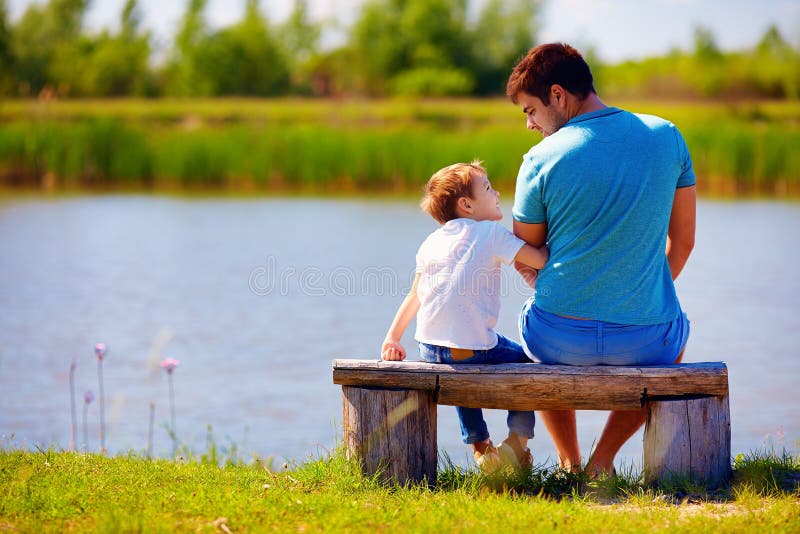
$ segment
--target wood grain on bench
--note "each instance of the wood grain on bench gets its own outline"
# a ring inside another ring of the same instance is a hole
[[[689,399],[714,396],[719,397],[728,395],[727,367],[721,362],[690,363],[665,366],[639,367],[596,366],[587,367],[543,365],[531,363],[491,365],[450,365],[411,361],[395,362],[372,360],[336,359],[333,363],[333,382],[345,386],[409,389],[433,391],[438,404],[488,408],[523,410],[564,409],[631,410],[640,409],[649,400]]]

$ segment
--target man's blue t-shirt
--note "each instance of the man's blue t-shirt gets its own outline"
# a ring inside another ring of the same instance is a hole
[[[695,178],[690,157],[683,138],[673,124],[657,117],[634,114],[611,107],[577,116],[535,146],[524,156],[517,180],[513,217],[523,223],[546,223],[550,258],[537,277],[535,302],[538,308],[556,314],[630,325],[657,324],[673,320],[680,310],[665,252],[668,226],[676,188],[695,185]]]

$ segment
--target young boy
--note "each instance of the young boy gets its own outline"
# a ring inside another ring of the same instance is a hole
[[[497,222],[503,217],[499,204],[499,193],[492,189],[485,170],[477,160],[470,164],[458,163],[439,170],[429,180],[420,207],[443,225],[422,242],[416,257],[416,273],[411,290],[399,308],[383,343],[381,355],[383,360],[404,360],[407,353],[399,341],[412,318],[417,315],[416,337],[422,359],[431,363],[476,364],[530,362],[519,344],[494,331],[500,307],[500,265],[516,261],[540,270],[548,259],[547,249],[530,247]],[[535,412],[508,411],[509,436],[495,449],[490,437],[480,408],[457,408],[464,443],[472,445],[474,458],[484,472],[493,472],[505,465],[527,469],[531,467],[532,457],[526,441],[534,436]]]

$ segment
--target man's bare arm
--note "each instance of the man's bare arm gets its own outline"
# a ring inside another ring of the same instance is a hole
[[[696,186],[676,189],[672,210],[669,223],[666,253],[673,280],[677,278],[684,267],[694,247],[696,226]]]
[[[520,222],[514,219],[513,224],[514,234],[533,247],[542,247],[546,244],[547,231],[547,227],[546,223],[533,224]],[[518,261],[515,261],[515,267],[526,282],[532,287],[534,287],[537,274],[537,271],[531,267]]]
[[[547,223],[542,223],[534,224],[521,222],[514,219],[513,224],[513,233],[530,245],[534,247],[541,247],[546,244],[547,232]]]

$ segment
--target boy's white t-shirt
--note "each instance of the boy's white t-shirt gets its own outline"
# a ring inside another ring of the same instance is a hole
[[[497,343],[496,325],[500,307],[501,275],[501,263],[511,264],[524,242],[496,221],[476,221],[465,217],[451,220],[428,236],[419,248],[416,258],[416,272],[420,274],[417,290],[420,306],[417,316],[416,340],[423,343],[454,348],[481,350],[493,348]]]

